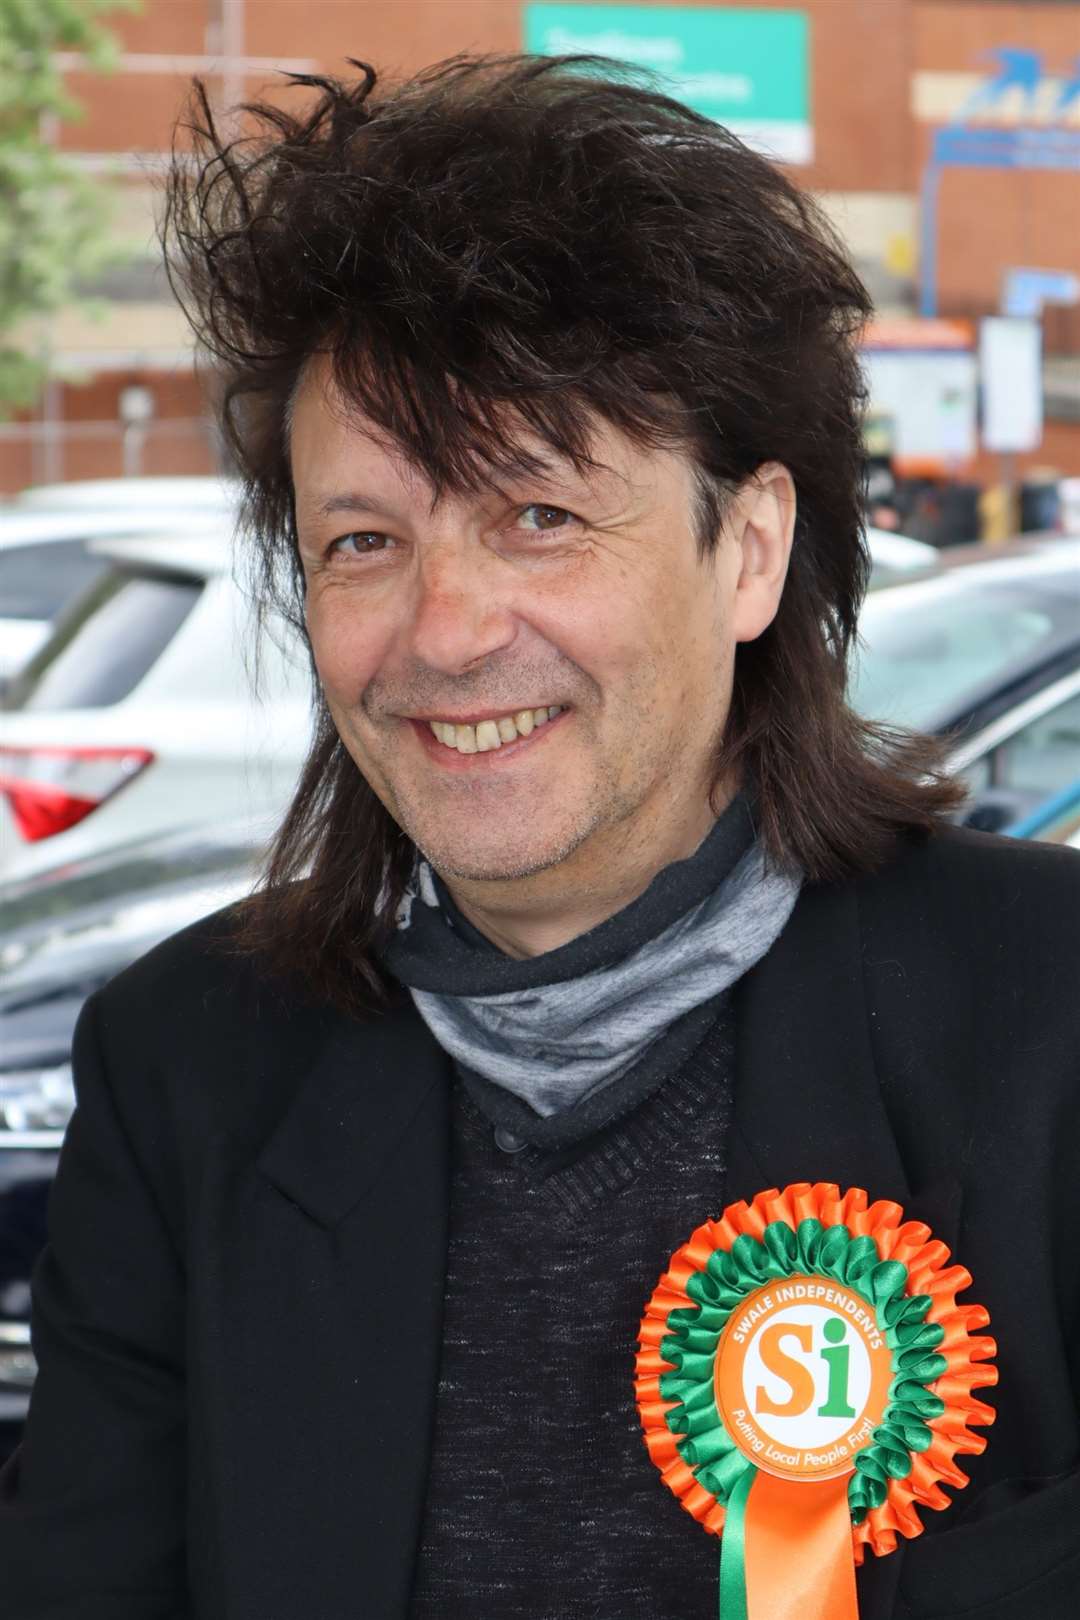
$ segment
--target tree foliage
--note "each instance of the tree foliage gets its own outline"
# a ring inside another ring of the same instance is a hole
[[[133,0],[0,0],[0,412],[32,404],[43,382],[48,364],[27,324],[77,299],[77,289],[110,261],[107,182],[87,176],[56,149],[53,138],[58,123],[78,117],[81,108],[66,91],[56,52],[78,52],[90,68],[108,71],[116,57],[115,40],[100,19],[109,12],[133,9]]]

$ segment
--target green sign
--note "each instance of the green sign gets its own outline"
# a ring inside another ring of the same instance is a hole
[[[808,88],[808,21],[804,12],[721,8],[567,4],[527,4],[524,8],[525,50],[541,55],[598,54],[650,69],[665,81],[663,89],[695,110],[726,125],[748,143],[788,163],[806,163],[813,157]]]

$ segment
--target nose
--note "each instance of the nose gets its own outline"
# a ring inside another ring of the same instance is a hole
[[[454,550],[426,560],[417,580],[407,629],[408,651],[425,665],[447,675],[458,675],[512,644],[515,633],[515,618],[493,589],[482,567],[465,552]]]

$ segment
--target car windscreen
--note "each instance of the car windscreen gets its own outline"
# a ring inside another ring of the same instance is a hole
[[[216,825],[201,836],[193,831],[110,850],[65,864],[63,875],[35,874],[28,879],[0,882],[4,927],[0,950],[0,983],[8,963],[8,948],[21,931],[34,931],[53,923],[61,930],[68,926],[72,914],[98,910],[106,914],[125,905],[151,901],[155,894],[204,886],[208,878],[240,877],[255,866],[262,850],[246,832],[224,842]]]
[[[159,658],[197,601],[206,582],[192,576],[142,572],[115,565],[62,615],[51,636],[4,695],[4,709],[36,711],[104,707],[120,701],[132,691]]]
[[[865,603],[859,625],[860,647],[853,664],[848,696],[852,706],[868,718],[929,731],[944,729],[961,720],[973,705],[1080,641],[1080,577],[1058,574],[972,579],[959,568],[952,576],[876,594]]]
[[[98,580],[110,567],[109,559],[90,551],[83,539],[28,543],[9,543],[0,526],[0,618],[52,622],[63,608]]]

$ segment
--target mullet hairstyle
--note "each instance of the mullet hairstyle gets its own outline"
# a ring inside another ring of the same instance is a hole
[[[784,463],[797,486],[796,537],[777,618],[758,639],[737,647],[732,710],[715,752],[715,783],[744,779],[755,784],[758,827],[769,860],[821,882],[875,869],[905,833],[927,833],[962,797],[932,739],[865,722],[845,704],[846,669],[870,567],[862,530],[864,387],[856,347],[871,301],[815,202],[727,130],[658,92],[642,72],[597,57],[456,57],[386,88],[363,61],[354,82],[290,74],[300,106],[245,105],[243,134],[226,138],[199,82],[180,126],[167,188],[163,236],[171,282],[220,381],[220,428],[245,488],[241,519],[261,624],[278,612],[307,641],[288,449],[289,408],[308,358],[326,353],[338,388],[429,478],[437,496],[536,468],[505,428],[516,420],[580,469],[590,467],[590,425],[603,418],[644,448],[679,447],[695,465],[700,550],[716,546],[729,495],[768,460]],[[230,940],[319,999],[359,1013],[384,1003],[391,991],[377,956],[412,872],[417,851],[369,787],[337,735],[313,670],[316,713],[314,742],[253,894],[238,910]]]

